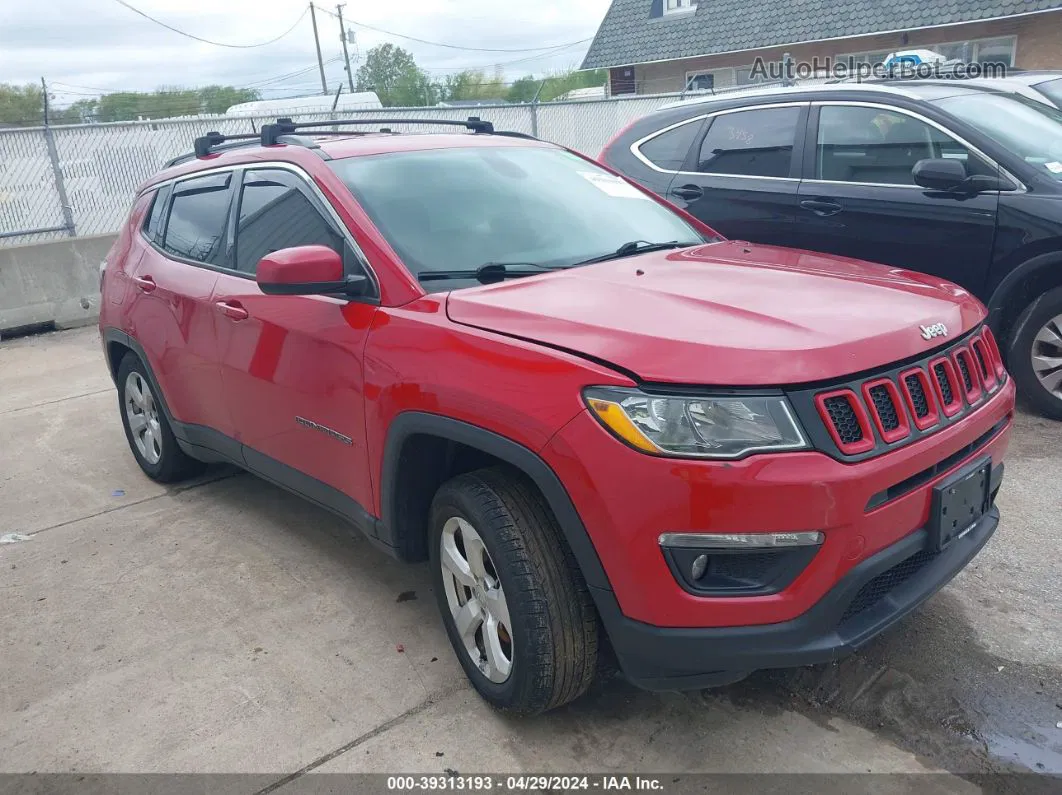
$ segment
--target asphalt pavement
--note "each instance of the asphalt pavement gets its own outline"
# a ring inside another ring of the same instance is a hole
[[[163,487],[143,477],[128,450],[95,328],[6,341],[0,344],[0,638],[0,773],[254,773],[237,790],[299,791],[324,773],[643,772],[678,779],[692,773],[939,773],[934,777],[892,778],[886,791],[979,791],[987,773],[1062,773],[1062,424],[1019,414],[999,503],[1003,518],[995,537],[966,571],[906,621],[858,654],[834,665],[757,674],[744,682],[710,692],[680,695],[643,693],[615,677],[602,680],[583,699],[547,715],[525,720],[499,714],[482,703],[466,682],[441,628],[426,566],[399,565],[351,534],[342,521],[252,476],[221,466],[180,487]],[[1020,791],[1031,779],[1002,777],[995,788]]]

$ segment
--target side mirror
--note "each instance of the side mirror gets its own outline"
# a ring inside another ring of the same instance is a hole
[[[256,271],[256,282],[263,293],[271,295],[306,295],[336,293],[358,294],[366,281],[365,275],[344,276],[344,267],[341,255],[332,249],[322,245],[307,245],[275,251],[262,258],[258,263]]]
[[[957,159],[942,158],[938,159],[922,159],[915,164],[912,170],[912,176],[916,185],[932,190],[943,191],[954,191],[964,187],[967,179],[967,172],[963,162]]]

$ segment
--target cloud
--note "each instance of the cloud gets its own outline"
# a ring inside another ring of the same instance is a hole
[[[131,12],[113,0],[51,0],[47,2],[8,4],[0,10],[0,82],[24,83],[46,78],[61,104],[107,90],[150,90],[163,86],[194,86],[212,84],[259,85],[267,96],[320,90],[311,24],[308,13],[292,33],[274,44],[254,49],[231,49],[200,43],[174,33]],[[355,31],[352,60],[373,46],[389,41],[412,52],[420,65],[436,75],[465,68],[503,69],[508,78],[578,65],[587,43],[551,53],[510,53],[455,50],[414,42],[361,27],[360,23],[427,40],[479,48],[517,49],[561,44],[593,36],[609,4],[608,0],[548,0],[511,4],[474,0],[406,0],[392,4],[347,5],[343,10],[347,27]],[[292,24],[306,5],[294,0],[128,0],[133,6],[181,30],[219,42],[243,44],[269,40]],[[317,18],[329,87],[346,79],[341,62],[340,28],[332,6],[321,0]],[[276,77],[300,70],[306,71],[281,80]]]

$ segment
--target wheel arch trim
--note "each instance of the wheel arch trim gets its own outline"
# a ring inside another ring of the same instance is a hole
[[[1005,329],[1000,327],[1008,302],[1027,280],[1052,267],[1060,267],[1059,284],[1062,285],[1062,251],[1048,251],[1028,258],[1008,273],[994,289],[987,303],[989,311],[988,320],[989,324],[999,335],[1004,342],[1009,339],[1014,329]],[[1034,296],[1029,303],[1038,301],[1041,296]]]
[[[397,480],[402,448],[409,438],[416,435],[434,436],[477,449],[509,464],[527,476],[539,489],[553,513],[588,585],[594,590],[612,590],[603,566],[591,539],[564,485],[549,465],[534,451],[493,431],[445,416],[416,411],[406,411],[395,417],[388,430],[381,469],[381,505],[380,536],[389,536],[389,543],[396,546],[399,540],[391,537],[398,508]]]

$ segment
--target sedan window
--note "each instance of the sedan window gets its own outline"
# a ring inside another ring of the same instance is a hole
[[[713,119],[700,148],[697,170],[704,173],[770,177],[788,177],[801,109],[797,107],[755,109],[719,115]]]
[[[1054,179],[1062,181],[1062,111],[1016,94],[978,92],[938,100],[936,104],[992,139],[1005,149]]]

